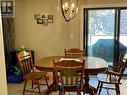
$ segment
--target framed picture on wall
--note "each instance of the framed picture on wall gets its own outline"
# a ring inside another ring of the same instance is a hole
[[[37,19],[37,24],[43,24],[43,19]]]
[[[15,0],[1,0],[0,2],[1,8],[1,12],[2,16],[8,16],[6,17],[10,16],[14,16],[14,11],[15,13],[14,8],[15,7],[14,4],[15,4],[14,1]]]
[[[39,14],[35,14],[34,17],[35,20],[37,20],[41,19],[41,15]]]
[[[48,19],[43,19],[43,24],[44,26],[48,26]]]
[[[48,23],[53,23],[53,15],[48,15]]]

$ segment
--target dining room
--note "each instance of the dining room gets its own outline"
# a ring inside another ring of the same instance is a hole
[[[89,39],[86,38],[90,35],[86,36],[87,32],[92,31],[88,28],[90,27],[88,23],[90,23],[88,18],[87,18],[90,14],[85,15],[91,11],[96,10],[96,8],[106,8],[110,8],[115,7],[113,8],[121,7],[126,9],[127,4],[126,0],[115,1],[117,0],[78,0],[78,11],[73,19],[69,21],[65,21],[63,15],[60,13],[58,0],[8,0],[14,2],[13,8],[14,7],[13,13],[14,13],[10,20],[5,20],[2,24],[6,26],[6,24],[11,25],[3,28],[7,33],[3,36],[4,41],[5,41],[6,39],[6,44],[4,43],[5,55],[7,57],[6,54],[11,56],[11,52],[16,51],[22,49],[26,49],[34,51],[34,59],[35,63],[42,58],[49,56],[64,56],[64,49],[75,48],[85,49],[86,55],[91,56],[91,52],[96,50],[96,48],[90,50],[89,46],[87,47]],[[15,89],[19,88],[16,95],[20,95],[22,92],[22,87],[24,82],[18,84],[16,83],[7,83],[8,91],[8,93],[2,95],[14,95],[15,91],[14,88]],[[100,57],[105,60],[110,64],[111,62],[113,66],[113,61],[118,59],[114,59],[114,55],[110,62],[107,58],[111,58],[109,56],[105,58],[101,57],[106,53],[101,54],[97,51],[95,56],[93,57]],[[97,36],[100,40],[100,36],[92,34],[90,41],[94,43],[91,45],[96,47],[96,42],[98,41]],[[126,91],[125,88],[127,87],[126,78],[123,81],[121,88],[121,95],[125,95]],[[96,88],[97,84],[96,75],[92,75],[92,77],[90,80],[91,84],[93,84]],[[7,60],[6,58],[5,64],[3,60],[2,63],[8,67],[8,63],[13,64],[13,63],[7,61]],[[107,11],[109,11],[110,15],[111,13],[118,14],[113,11],[106,10],[105,15]],[[126,37],[124,39],[124,40],[123,45],[127,46],[126,42],[124,43],[127,39],[125,39]],[[52,74],[50,72],[49,75],[52,82],[52,77],[51,79]],[[2,66],[1,68],[5,74],[6,68],[4,71]],[[115,35],[116,37],[117,33],[118,32],[115,32],[113,36]],[[101,39],[104,38],[104,35],[101,35]],[[43,87],[41,88],[45,90],[46,86]],[[117,24],[113,25],[115,26],[112,25],[112,27],[117,26]],[[113,39],[117,40],[118,36]],[[116,16],[114,17],[118,18],[121,16]],[[92,9],[94,10],[89,10],[90,8],[94,8]],[[11,33],[9,33],[6,31],[11,31]],[[126,28],[127,27],[125,23],[125,30]],[[113,51],[112,55],[116,53],[114,52]],[[97,47],[98,51],[100,48]],[[114,50],[119,50],[115,48]],[[44,22],[41,20],[44,19]],[[117,28],[114,30],[117,31]],[[104,42],[99,42],[102,43],[106,43]],[[123,46],[124,50],[126,49]],[[7,0],[3,0],[1,1],[5,1]],[[93,25],[92,27],[95,28]],[[117,46],[114,47],[118,47],[118,44]],[[2,86],[5,87],[6,89],[6,86]],[[118,26],[120,26],[119,23]],[[98,29],[93,30],[94,31]],[[111,51],[110,54],[111,56]],[[13,60],[15,59],[10,59]],[[94,81],[96,82],[91,82]],[[101,94],[104,95],[106,94]]]

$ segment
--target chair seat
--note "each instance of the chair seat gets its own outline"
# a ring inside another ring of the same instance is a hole
[[[46,77],[46,72],[32,72],[28,74],[25,76],[25,79],[30,80],[35,80],[42,79],[45,75]]]
[[[117,77],[112,75],[105,74],[101,73],[100,72],[97,76],[99,81],[105,83],[114,84],[118,84],[119,83]]]

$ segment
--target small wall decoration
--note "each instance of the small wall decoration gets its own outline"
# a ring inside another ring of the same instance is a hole
[[[43,19],[43,24],[44,26],[48,26],[48,19]]]
[[[42,19],[38,19],[37,22],[37,24],[43,24],[43,20]]]
[[[53,15],[44,15],[40,14],[36,14],[35,13],[34,18],[37,22],[37,24],[43,24],[43,26],[48,26],[48,23],[53,23]]]
[[[3,17],[10,17],[14,16],[14,14],[15,10],[14,12],[15,8],[14,9],[15,5],[15,0],[1,0],[0,5],[1,3],[1,12]]]
[[[35,21],[36,20],[41,18],[41,15],[39,14],[35,14],[34,17]]]
[[[53,15],[48,15],[48,23],[53,23]]]

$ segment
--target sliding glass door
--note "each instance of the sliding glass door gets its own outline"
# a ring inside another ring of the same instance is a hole
[[[119,50],[120,52],[121,48],[123,49],[124,47],[122,48],[120,44],[121,44],[126,47],[127,49],[127,9],[121,9],[120,12],[120,25],[119,29],[120,27],[119,32]],[[124,50],[125,50],[126,49],[124,49]]]
[[[127,45],[127,9],[121,9],[120,12],[120,23],[119,27],[120,25],[119,30],[119,51],[121,51],[121,47],[122,49],[125,48],[120,46],[122,45],[121,44],[126,47],[124,50],[125,51],[126,51]],[[127,69],[126,67],[124,74],[126,74],[127,76]]]
[[[84,12],[84,24],[85,22],[84,29],[84,42],[85,42],[84,46],[86,50],[87,55],[90,56],[103,58],[108,64],[113,65],[117,59],[120,51],[126,51],[127,41],[127,9],[116,8],[106,9],[98,8],[100,9],[85,9]]]

